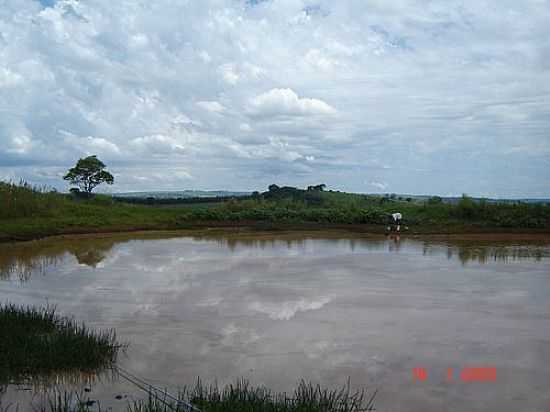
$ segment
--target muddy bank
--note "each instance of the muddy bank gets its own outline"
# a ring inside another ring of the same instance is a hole
[[[411,226],[399,233],[387,231],[387,225],[351,224],[288,223],[256,222],[252,221],[226,222],[200,222],[174,226],[164,225],[149,227],[137,226],[133,227],[123,226],[94,227],[90,228],[61,228],[51,232],[45,232],[13,234],[0,233],[0,243],[27,241],[53,237],[107,236],[129,234],[149,235],[153,237],[171,235],[177,236],[186,235],[197,236],[219,234],[243,237],[252,236],[256,238],[266,235],[291,236],[297,233],[303,235],[308,233],[313,237],[342,236],[365,237],[374,236],[397,235],[404,237],[420,238],[471,240],[504,241],[516,240],[521,241],[550,239],[550,228],[514,228],[475,226],[446,226],[442,225],[432,226]]]

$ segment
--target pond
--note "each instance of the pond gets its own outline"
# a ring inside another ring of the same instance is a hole
[[[183,234],[146,234],[61,238],[0,246],[0,302],[57,306],[58,313],[73,317],[95,328],[115,328],[119,339],[130,343],[128,351],[119,358],[119,366],[172,392],[180,386],[193,384],[199,375],[206,382],[230,383],[241,377],[278,391],[290,391],[301,378],[329,387],[342,386],[350,379],[353,387],[378,390],[376,406],[378,411],[459,411],[550,410],[550,238],[541,236],[502,238],[407,238],[363,236],[336,232],[288,233],[215,233],[199,235]],[[126,406],[125,400],[145,396],[128,382],[107,373],[103,376],[58,377],[55,383],[72,388],[90,388],[89,396],[117,410]],[[24,406],[40,390],[22,385],[3,390],[3,403],[15,401]],[[460,376],[463,368],[495,368],[496,379],[468,382]]]

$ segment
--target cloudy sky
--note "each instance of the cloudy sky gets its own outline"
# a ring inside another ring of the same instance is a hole
[[[263,190],[270,183],[302,186],[319,183],[345,191],[454,195],[463,193],[495,197],[550,197],[550,0],[154,0],[3,0],[0,9],[0,177],[67,188],[60,176],[80,157],[96,153],[115,175],[116,183],[110,191],[189,189]]]

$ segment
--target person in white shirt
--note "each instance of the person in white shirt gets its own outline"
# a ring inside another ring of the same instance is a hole
[[[394,213],[392,213],[392,215],[393,221],[396,226],[396,231],[399,232],[402,218],[402,214],[398,212]]]

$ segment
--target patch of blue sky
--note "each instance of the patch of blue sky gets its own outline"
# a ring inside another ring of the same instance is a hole
[[[42,6],[47,7],[53,7],[55,4],[57,0],[38,0],[38,1]]]

